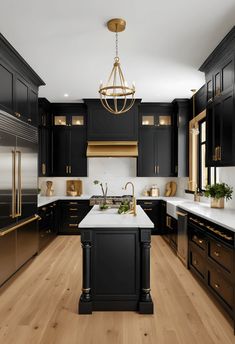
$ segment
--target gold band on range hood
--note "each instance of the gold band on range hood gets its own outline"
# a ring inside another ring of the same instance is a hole
[[[88,141],[87,153],[87,157],[138,157],[138,142],[136,141]]]

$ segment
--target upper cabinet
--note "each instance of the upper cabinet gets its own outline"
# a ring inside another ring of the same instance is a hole
[[[174,175],[174,171],[172,169],[172,162],[173,154],[172,150],[173,130],[173,106],[169,103],[142,103],[139,107],[139,145],[138,168],[138,176],[143,177],[150,176],[155,177],[153,176],[169,177]]]
[[[134,106],[127,112],[120,115],[116,115],[112,114],[105,110],[101,103],[99,99],[85,99],[85,103],[87,104],[88,114],[88,130],[87,132],[89,141],[108,141],[112,140],[121,141],[133,141],[138,140],[138,105],[140,101],[139,99],[136,99]]]
[[[85,104],[69,103],[52,103],[52,115],[51,119],[52,123],[52,162],[51,175],[56,176],[69,176],[73,177],[82,176],[87,176],[87,159],[86,155],[87,141],[87,112]]]
[[[207,59],[200,68],[200,71],[205,72],[206,84],[206,98],[207,104],[206,108],[207,112],[207,150],[206,154],[207,158],[207,166],[235,166],[235,118],[234,114],[235,110],[234,99],[234,71],[235,41],[235,26],[227,35]]]
[[[23,121],[35,126],[37,125],[38,113],[38,87],[45,84],[40,78],[2,35],[0,33],[0,109],[9,113]]]

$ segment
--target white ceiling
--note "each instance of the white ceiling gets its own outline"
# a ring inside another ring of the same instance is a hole
[[[46,87],[41,87],[40,94],[52,101],[79,101],[83,98],[99,97],[97,91],[101,79],[105,82],[111,70],[114,54],[115,36],[106,29],[105,24],[108,20],[114,17],[121,17],[127,20],[127,30],[119,35],[119,53],[124,73],[128,82],[136,82],[137,96],[146,101],[170,101],[175,98],[187,97],[191,96],[190,88],[200,88],[204,82],[204,75],[197,70],[210,53],[232,27],[235,23],[235,0],[161,0],[121,0],[117,1],[99,0],[39,0],[0,0],[0,31],[9,41],[46,83]],[[64,98],[65,93],[69,94],[69,98]]]

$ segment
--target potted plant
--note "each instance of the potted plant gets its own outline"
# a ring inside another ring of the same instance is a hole
[[[211,207],[214,208],[224,208],[224,199],[228,200],[232,199],[233,188],[228,185],[229,184],[223,183],[217,183],[213,185],[207,185],[204,194],[207,197],[211,197]]]
[[[100,205],[99,208],[100,206],[100,210],[104,210],[108,209],[108,206],[106,198],[107,198],[107,192],[108,190],[107,183],[105,183],[105,187],[104,189],[103,183],[99,182],[98,180],[94,180],[93,184],[94,183],[96,185],[100,185],[102,191],[103,197],[103,201]]]

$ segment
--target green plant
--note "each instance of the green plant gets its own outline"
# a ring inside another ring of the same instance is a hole
[[[205,197],[210,197],[218,199],[223,198],[224,198],[227,200],[228,200],[232,199],[233,187],[230,187],[228,184],[224,183],[217,183],[213,185],[207,185],[204,194]]]

